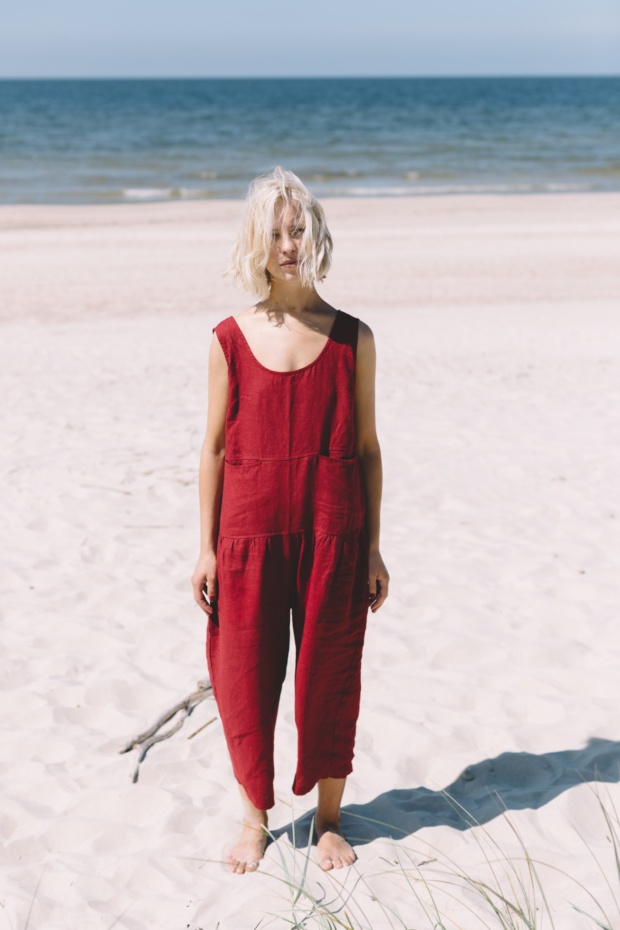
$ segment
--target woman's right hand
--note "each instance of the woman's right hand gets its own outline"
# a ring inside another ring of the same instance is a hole
[[[191,579],[194,596],[194,599],[204,612],[212,616],[216,609],[217,585],[217,579],[216,556],[215,552],[211,551],[206,553],[201,553],[199,557]]]

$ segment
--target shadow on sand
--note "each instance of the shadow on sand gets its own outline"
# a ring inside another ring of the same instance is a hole
[[[424,827],[449,826],[459,830],[469,829],[474,823],[484,824],[507,810],[538,809],[566,790],[585,782],[620,782],[620,742],[591,738],[585,748],[540,754],[506,752],[494,758],[475,763],[467,767],[454,782],[442,790],[432,790],[422,787],[387,791],[367,803],[344,806],[342,810],[342,827],[347,839],[355,845],[363,845],[379,838],[401,839]],[[293,823],[271,831],[275,840],[285,833],[298,849],[308,846],[310,822],[315,811],[311,810]]]

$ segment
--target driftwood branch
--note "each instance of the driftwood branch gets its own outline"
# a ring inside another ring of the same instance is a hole
[[[151,727],[131,740],[126,746],[118,751],[122,754],[137,748],[140,750],[137,762],[132,778],[133,784],[138,781],[140,765],[144,760],[150,748],[157,743],[172,736],[181,729],[185,720],[190,716],[196,706],[212,694],[212,686],[208,679],[203,679],[197,683],[197,689],[159,717]],[[174,718],[177,714],[181,714],[178,720],[167,730],[159,732],[163,726]],[[194,736],[217,718],[213,718],[189,736],[190,739]]]

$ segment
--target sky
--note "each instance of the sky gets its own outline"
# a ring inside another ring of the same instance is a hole
[[[359,0],[313,0],[305,5],[289,0],[107,0],[98,4],[77,0],[0,0],[0,77],[176,77],[327,76],[620,74],[620,0],[455,0],[381,0],[372,4]]]

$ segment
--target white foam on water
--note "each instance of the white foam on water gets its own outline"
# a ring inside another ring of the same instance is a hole
[[[358,186],[354,187],[333,188],[325,192],[328,194],[342,196],[404,196],[417,193],[418,189],[414,187],[399,187],[383,186],[367,187]]]
[[[129,188],[122,191],[123,197],[135,200],[145,200],[172,196],[173,188]]]
[[[323,196],[353,196],[357,197],[394,196],[406,196],[452,194],[516,193],[588,191],[592,188],[588,185],[569,183],[526,183],[488,184],[446,184],[399,186],[374,186],[332,187],[323,191]]]
[[[208,189],[179,187],[168,187],[164,188],[129,188],[123,189],[122,194],[124,198],[131,200],[191,199],[208,198],[212,196],[212,191]]]

